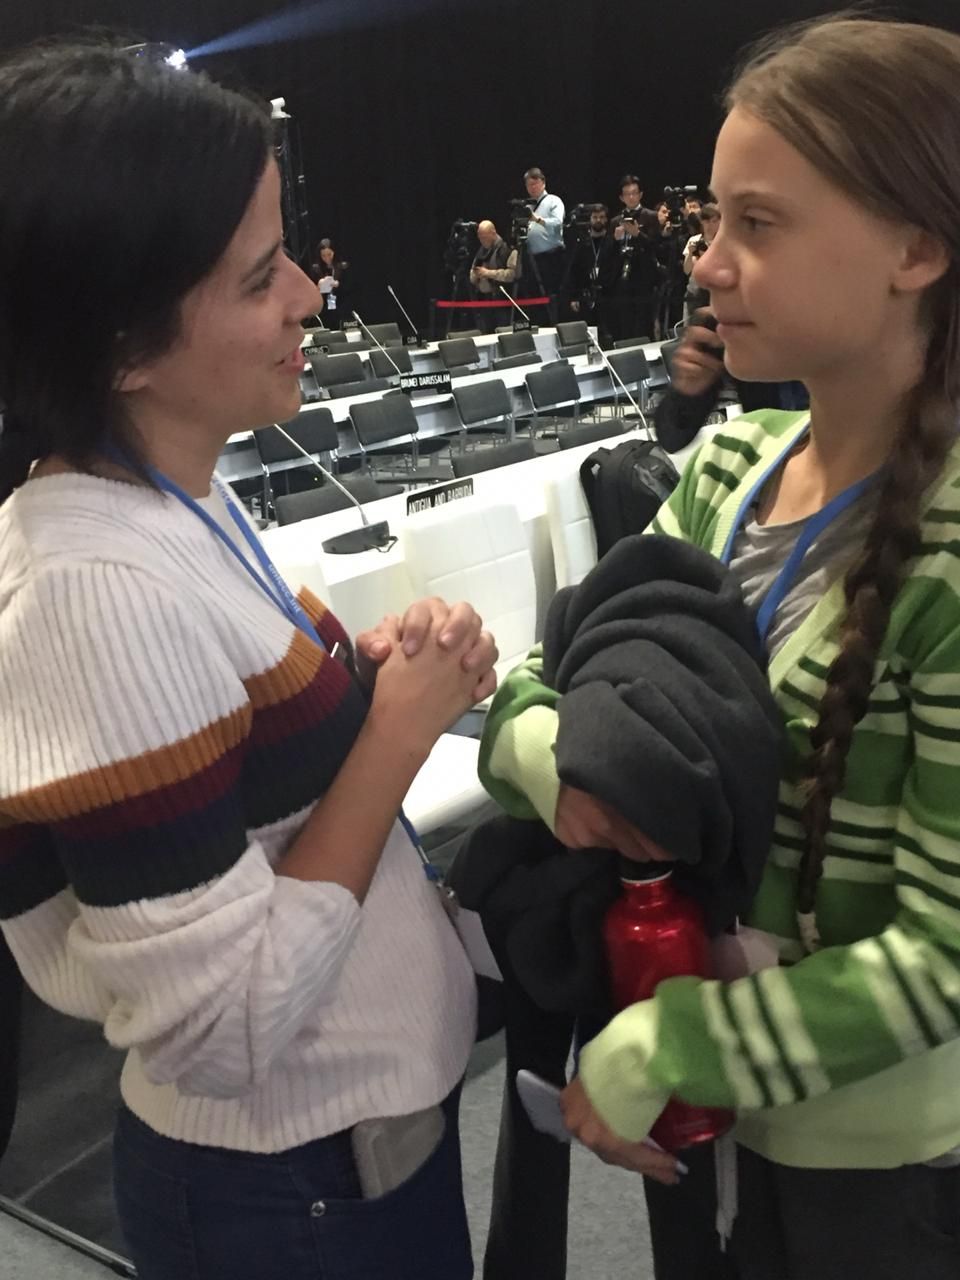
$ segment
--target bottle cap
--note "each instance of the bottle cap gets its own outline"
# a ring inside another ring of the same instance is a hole
[[[666,878],[671,876],[675,864],[671,861],[640,861],[620,856],[618,869],[621,880],[633,882],[648,882]]]

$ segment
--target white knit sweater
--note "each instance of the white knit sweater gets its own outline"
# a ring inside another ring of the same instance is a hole
[[[43,1000],[70,1014],[102,1021],[110,1044],[129,1051],[121,1082],[125,1103],[156,1132],[195,1143],[259,1152],[284,1150],[378,1115],[409,1113],[441,1100],[463,1076],[476,1025],[474,984],[467,960],[402,828],[396,823],[363,907],[341,886],[276,877],[272,870],[338,769],[363,719],[363,702],[344,669],[298,632],[198,518],[174,500],[134,485],[64,474],[30,481],[0,508],[0,920],[27,981]],[[309,593],[300,595],[327,645],[344,638],[337,623]]]

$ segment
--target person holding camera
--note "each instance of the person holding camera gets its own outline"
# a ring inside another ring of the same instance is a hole
[[[697,285],[692,278],[694,266],[707,250],[715,237],[720,224],[720,210],[716,204],[708,203],[702,206],[699,216],[701,231],[689,238],[685,247],[682,266],[684,273],[690,280],[685,299],[686,316],[690,316],[699,309],[709,306],[710,296],[707,290]]]
[[[661,228],[657,213],[642,206],[643,191],[636,175],[628,174],[621,179],[620,192],[623,210],[613,221],[613,238],[619,248],[620,265],[608,307],[611,332],[614,340],[653,334],[655,296],[660,277],[656,254],[656,244]]]
[[[477,226],[477,236],[480,246],[471,266],[470,279],[475,301],[491,301],[501,298],[500,286],[513,284],[516,279],[518,254],[499,234],[495,225],[491,220],[483,220]],[[493,333],[498,323],[506,323],[509,319],[506,306],[503,310],[484,309],[479,312],[479,327],[487,333]]]
[[[654,427],[658,443],[668,452],[675,452],[690,444],[716,409],[721,393],[726,386],[732,387],[745,414],[764,409],[800,410],[808,406],[809,399],[802,383],[743,381],[729,376],[724,365],[724,344],[714,330],[715,318],[708,305],[692,314],[671,362],[670,385],[654,412]],[[711,240],[719,225],[719,215]],[[705,254],[705,248],[695,261]]]
[[[525,237],[522,292],[535,289],[550,297],[550,319],[555,322],[557,317],[556,298],[562,285],[564,270],[564,252],[563,229],[566,208],[559,197],[547,192],[545,173],[539,168],[535,167],[526,171],[524,178],[527,194],[528,224]]]
[[[331,238],[323,238],[317,246],[317,260],[314,267],[323,302],[322,312],[325,327],[339,329],[344,315],[349,317],[354,295],[350,265],[347,261],[339,260]]]

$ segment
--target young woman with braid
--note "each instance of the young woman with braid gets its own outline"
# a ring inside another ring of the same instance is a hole
[[[943,1279],[960,1275],[960,505],[960,227],[954,214],[960,194],[960,36],[921,26],[842,18],[788,32],[756,52],[731,88],[711,181],[724,214],[717,237],[696,268],[697,281],[710,290],[727,368],[741,380],[801,380],[810,388],[811,414],[752,414],[702,448],[656,521],[655,532],[688,539],[726,559],[757,612],[770,655],[769,678],[784,715],[787,750],[775,838],[751,923],[774,938],[782,963],[728,983],[677,978],[619,1016],[583,1051],[579,1075],[563,1096],[569,1129],[600,1155],[670,1185],[678,1180],[672,1160],[639,1145],[668,1096],[738,1109],[739,1209],[731,1251],[742,1280]],[[500,690],[489,719],[481,765],[490,792],[517,816],[541,816],[569,846],[637,847],[621,818],[559,782],[550,750],[557,726],[556,697],[540,683],[537,652]],[[651,1220],[656,1243],[674,1190],[654,1187]],[[669,1248],[657,1248],[657,1277],[674,1275]]]

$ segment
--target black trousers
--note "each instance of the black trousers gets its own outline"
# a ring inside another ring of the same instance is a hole
[[[546,295],[551,296],[550,313],[551,323],[556,323],[559,304],[557,298],[564,280],[565,252],[562,248],[534,255],[525,249],[525,261],[522,285],[523,291],[538,292],[541,287]]]
[[[608,328],[614,341],[642,336],[652,340],[654,336],[655,300],[653,291],[647,293],[633,294],[619,293],[605,298],[603,305]]]
[[[503,990],[506,1039],[506,1076],[495,1165],[490,1225],[483,1269],[484,1280],[564,1280],[566,1273],[570,1148],[532,1129],[515,1087],[516,1072],[523,1067],[560,1086],[565,1083],[565,1070],[573,1039],[575,1021],[571,1015],[543,1011],[530,1000],[515,981],[501,948],[490,938],[505,979]],[[656,1280],[735,1280],[730,1258],[723,1254],[714,1228],[716,1201],[713,1148],[683,1154],[691,1171],[676,1189],[649,1182],[644,1185],[650,1220]],[[624,1203],[624,1214],[641,1222],[640,1179],[636,1179],[635,1201]],[[575,1206],[571,1217],[576,1230],[577,1211]]]
[[[814,1170],[785,1168],[740,1147],[738,1159],[739,1181],[739,1212],[733,1235],[733,1250],[740,1280],[883,1280],[956,1280],[960,1273],[960,1168],[938,1169],[917,1165],[888,1170]]]

